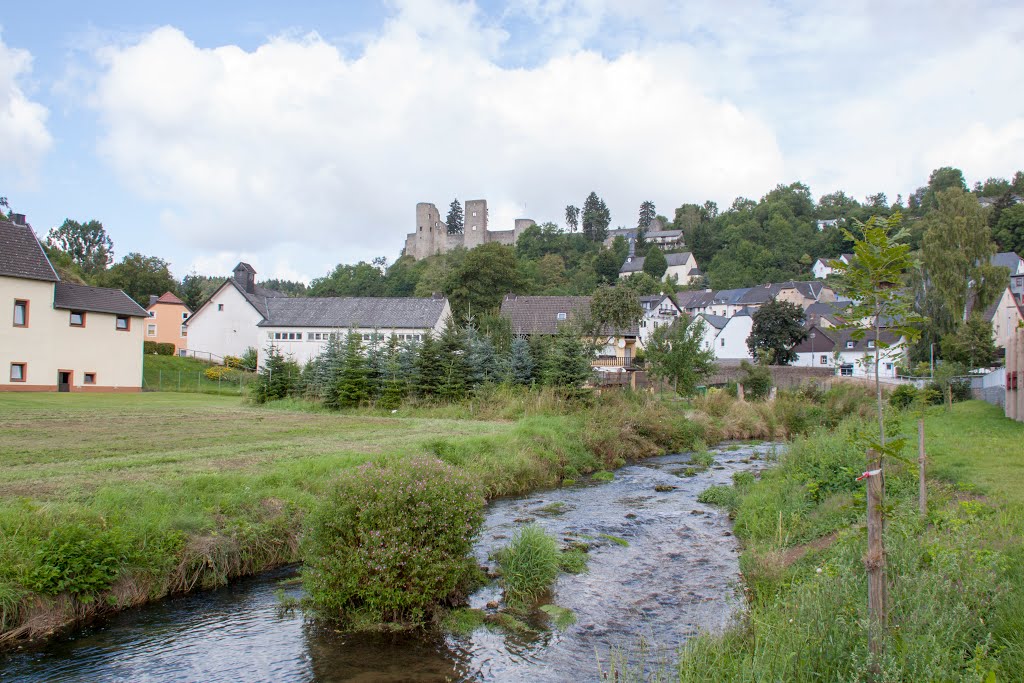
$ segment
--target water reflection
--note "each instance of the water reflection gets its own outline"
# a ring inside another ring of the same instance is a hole
[[[724,513],[695,502],[697,494],[711,484],[728,482],[733,472],[759,466],[773,445],[716,450],[716,467],[694,477],[684,477],[685,455],[665,456],[619,470],[614,481],[550,491],[491,504],[476,554],[487,565],[489,552],[505,544],[519,526],[532,519],[563,539],[591,542],[588,573],[562,576],[555,587],[555,602],[574,611],[577,622],[563,631],[546,630],[531,636],[508,636],[481,628],[468,637],[415,638],[391,635],[353,636],[313,622],[296,612],[282,613],[276,592],[295,568],[274,572],[215,591],[175,598],[118,615],[40,649],[0,655],[0,679],[7,681],[388,681],[505,680],[553,681],[594,679],[598,660],[606,661],[612,648],[630,648],[641,636],[651,649],[646,660],[670,661],[675,647],[698,630],[720,629],[729,617],[737,569],[737,548]],[[470,605],[480,608],[501,596],[494,586],[473,594]],[[300,587],[292,583],[283,588],[287,596],[300,597]],[[608,537],[626,540],[625,547]],[[655,486],[676,488],[655,492]]]

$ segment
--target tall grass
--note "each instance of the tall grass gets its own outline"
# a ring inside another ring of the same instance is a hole
[[[508,546],[499,551],[496,557],[500,570],[500,583],[504,591],[506,603],[515,608],[528,608],[533,606],[549,592],[560,570],[561,564],[559,551],[556,540],[537,524],[529,524],[516,532]]]

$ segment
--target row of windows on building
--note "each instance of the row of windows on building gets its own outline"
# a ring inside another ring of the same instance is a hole
[[[10,381],[20,383],[27,382],[28,376],[28,364],[25,362],[12,362],[10,365]],[[96,372],[85,372],[83,375],[83,384],[88,385],[96,385]]]
[[[154,323],[147,323],[146,334],[149,337],[157,337],[157,325]],[[187,337],[187,327],[183,323],[180,327],[180,337]]]
[[[30,306],[28,300],[15,300],[14,304],[13,319],[13,326],[25,328],[29,327],[29,314]],[[70,310],[69,313],[69,325],[73,327],[86,327],[87,312],[83,311]],[[130,316],[125,316],[117,315],[115,321],[115,329],[122,331],[129,331],[131,324]]]
[[[325,332],[307,332],[304,339],[303,332],[267,332],[267,338],[276,341],[325,341],[348,337],[347,333]],[[390,339],[391,335],[380,333],[363,333],[361,341],[374,343]],[[392,335],[399,341],[422,341],[424,334],[405,333]]]

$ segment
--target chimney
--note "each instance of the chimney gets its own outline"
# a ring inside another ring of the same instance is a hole
[[[9,218],[12,223],[23,226],[27,225],[26,218],[26,214],[16,213],[9,213]]]

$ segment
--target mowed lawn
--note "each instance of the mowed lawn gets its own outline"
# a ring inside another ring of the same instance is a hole
[[[925,418],[925,441],[930,470],[928,475],[966,486],[1010,504],[1024,506],[1024,424],[1006,419],[1002,408],[978,400],[955,404],[950,412],[941,407],[930,408]],[[904,432],[909,436],[916,455],[916,418],[907,417]]]
[[[500,422],[383,417],[361,414],[346,415],[255,407],[236,397],[176,393],[108,394],[7,394],[0,394],[0,499],[16,498],[73,500],[87,498],[99,487],[121,484],[172,485],[185,478],[218,473],[262,476],[302,469],[319,477],[381,453],[416,454],[432,439],[480,435],[498,435],[513,428],[512,423]]]

